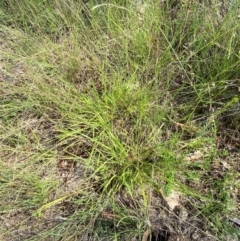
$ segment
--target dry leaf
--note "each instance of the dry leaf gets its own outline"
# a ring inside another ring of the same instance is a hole
[[[231,164],[230,166],[226,161],[221,161],[221,163],[223,166],[223,167],[227,169],[227,170],[231,168]]]
[[[169,207],[171,211],[173,211],[175,207],[180,206],[180,194],[177,192],[173,191],[169,196],[163,197]]]

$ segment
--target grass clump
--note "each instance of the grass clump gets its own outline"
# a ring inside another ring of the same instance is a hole
[[[101,3],[96,1],[80,2],[71,0],[65,1],[24,1],[6,0],[0,7],[1,28],[0,33],[0,71],[1,76],[0,89],[0,137],[1,147],[0,160],[1,238],[5,240],[129,240],[166,240],[179,237],[197,240],[207,238],[211,240],[225,240],[231,236],[237,240],[239,233],[235,220],[239,217],[237,206],[239,199],[239,166],[238,162],[239,132],[239,24],[237,1],[228,7],[216,0],[209,4],[186,1],[181,3],[177,1],[168,2],[150,1],[138,4],[131,1]]]

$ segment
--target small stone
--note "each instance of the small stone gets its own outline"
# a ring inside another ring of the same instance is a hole
[[[183,207],[182,206],[179,212],[179,217],[182,221],[186,221],[188,217],[188,213],[187,209],[186,209]]]
[[[195,233],[192,234],[192,239],[195,240],[199,239],[199,234],[195,232]]]

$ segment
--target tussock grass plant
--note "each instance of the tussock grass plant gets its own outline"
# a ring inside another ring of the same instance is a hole
[[[23,1],[5,0],[0,7],[0,95],[0,168],[0,211],[1,219],[0,238],[5,240],[143,240],[147,236],[148,240],[162,240],[178,232],[191,239],[192,232],[198,232],[199,239],[208,236],[215,240],[225,240],[230,234],[237,239],[239,232],[229,221],[232,217],[239,218],[237,207],[239,196],[238,154],[232,151],[239,145],[239,89],[239,17],[238,0],[229,7],[217,0],[210,4],[187,1],[183,3],[176,1],[146,1],[140,4],[129,1],[111,1],[107,2],[62,0]],[[175,200],[179,212],[170,208],[166,197],[176,192],[181,194],[181,200]],[[181,207],[188,211],[188,220],[180,217]],[[182,220],[181,229],[173,228],[177,218]],[[187,226],[192,227],[192,231],[185,232]],[[197,221],[191,221],[193,217],[197,217]]]

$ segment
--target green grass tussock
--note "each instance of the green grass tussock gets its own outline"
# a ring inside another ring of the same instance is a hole
[[[239,100],[240,82],[239,1],[232,1],[228,4],[223,1],[198,2],[192,1],[119,1],[29,0],[5,0],[0,3],[0,196],[0,239],[7,240],[167,240],[180,237],[189,240],[237,240],[240,234],[236,219],[239,219],[239,150],[240,113]]]

